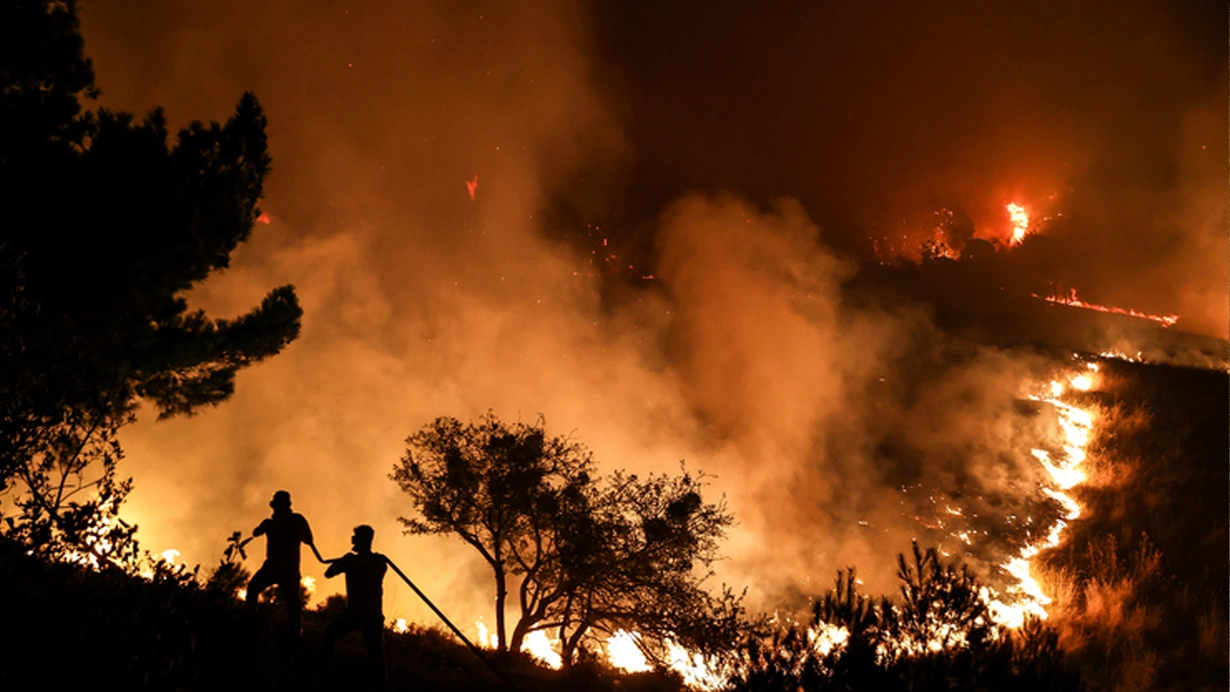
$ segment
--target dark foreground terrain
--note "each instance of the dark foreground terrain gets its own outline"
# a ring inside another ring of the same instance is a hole
[[[1102,386],[1087,395],[1103,416],[1090,447],[1090,482],[1074,490],[1084,509],[1061,547],[1042,556],[1046,574],[1038,575],[1056,597],[1049,620],[1069,661],[1089,690],[1225,690],[1228,683],[1227,595],[1230,591],[1230,535],[1227,518],[1227,493],[1230,483],[1227,445],[1230,438],[1230,382],[1223,371],[1101,360]],[[150,690],[359,689],[366,687],[366,654],[357,634],[343,640],[332,663],[319,655],[321,634],[339,606],[336,601],[304,614],[304,634],[297,646],[288,643],[281,607],[268,603],[249,610],[234,597],[235,579],[202,586],[205,576],[163,567],[150,579],[39,560],[14,543],[0,541],[0,610],[10,634],[0,652],[0,689]],[[388,690],[510,690],[462,644],[439,629],[415,628],[405,634],[386,632]],[[679,690],[682,683],[667,673],[623,674],[592,662],[562,672],[542,668],[523,655],[490,656],[520,690]]]

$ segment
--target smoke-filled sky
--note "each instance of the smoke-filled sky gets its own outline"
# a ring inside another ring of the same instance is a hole
[[[838,567],[857,563],[871,586],[887,586],[893,557],[918,532],[900,488],[1024,483],[1011,401],[1039,363],[1019,355],[946,342],[922,309],[851,307],[840,288],[871,256],[872,238],[941,208],[963,210],[984,238],[1004,238],[1010,200],[1050,217],[1056,270],[1091,300],[1183,315],[1185,329],[1224,338],[1230,330],[1227,200],[1227,44],[1224,6],[1162,3],[797,4],[772,10],[763,3],[561,3],[93,0],[81,14],[105,107],[143,113],[161,104],[173,124],[226,118],[245,89],[266,107],[274,166],[262,208],[271,219],[189,300],[219,318],[244,312],[274,286],[295,283],[305,309],[303,335],[283,354],[240,375],[232,401],[192,418],[155,423],[149,414],[122,435],[136,485],[128,510],[149,549],[179,548],[190,562],[214,563],[230,531],[256,526],[274,489],[290,489],[326,554],[341,554],[353,524],[375,525],[376,543],[464,623],[490,606],[485,567],[461,541],[401,537],[394,519],[409,507],[388,476],[407,436],[439,414],[468,418],[490,409],[507,419],[546,417],[548,428],[587,444],[605,468],[674,472],[681,460],[712,475],[738,518],[720,575],[765,601],[791,590],[821,589]],[[386,612],[428,620],[406,589],[389,588]]]

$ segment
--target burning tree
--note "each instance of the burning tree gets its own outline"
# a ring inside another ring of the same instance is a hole
[[[742,613],[737,598],[728,592],[716,599],[700,588],[731,518],[723,503],[705,503],[701,495],[703,478],[689,474],[640,477],[618,473],[596,481],[591,453],[566,437],[548,437],[541,417],[535,425],[507,424],[490,412],[474,423],[464,424],[453,418],[439,418],[406,440],[408,449],[391,476],[409,496],[418,516],[400,519],[410,534],[454,533],[475,548],[492,569],[496,592],[496,631],[499,650],[519,650],[528,633],[538,630],[555,630],[561,643],[563,661],[570,664],[587,641],[620,629],[639,631],[642,645],[650,654],[672,640],[694,645],[732,639]],[[520,616],[508,637],[504,612],[510,584],[515,579]]]
[[[190,413],[231,396],[237,370],[277,353],[298,335],[301,310],[292,286],[273,289],[255,309],[233,320],[215,320],[189,308],[181,294],[228,266],[230,253],[247,238],[260,212],[256,205],[270,167],[263,112],[254,95],[245,94],[226,125],[193,123],[169,146],[167,122],[158,109],[139,124],[127,113],[81,111],[81,99],[97,96],[90,59],[84,57],[74,1],[20,0],[4,7],[0,38],[0,206],[8,216],[0,236],[0,492],[11,491],[18,513],[7,516],[7,533],[44,548],[83,544],[96,559],[118,540],[132,537],[116,514],[129,485],[115,476],[121,453],[114,434],[132,420],[139,400],[153,402],[161,418]]]

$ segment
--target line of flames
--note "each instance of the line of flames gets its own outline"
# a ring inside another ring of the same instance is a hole
[[[1055,454],[1042,449],[1032,449],[1031,453],[1048,475],[1051,483],[1040,490],[1060,504],[1065,513],[1041,539],[1025,547],[1000,567],[1015,581],[1001,594],[989,587],[983,587],[979,595],[987,605],[991,617],[997,624],[1012,629],[1021,628],[1027,617],[1048,618],[1046,606],[1053,602],[1033,575],[1032,560],[1042,551],[1059,545],[1068,523],[1081,515],[1081,505],[1067,492],[1088,479],[1083,467],[1096,418],[1096,411],[1063,401],[1069,391],[1088,392],[1096,386],[1099,369],[1097,363],[1086,363],[1083,369],[1071,372],[1064,378],[1041,384],[1027,397],[1053,406],[1061,433],[1061,453]],[[680,646],[668,643],[670,654],[669,668],[680,674],[686,684],[694,689],[713,690],[724,686],[726,676],[713,662]],[[606,658],[615,667],[631,673],[653,669],[637,644],[638,633],[619,630],[606,641]],[[946,646],[960,646],[963,633],[937,624],[937,629],[928,641],[896,642],[897,652],[908,655],[939,651]],[[808,631],[809,640],[819,653],[827,654],[845,645],[850,633],[843,627],[821,623]],[[526,638],[524,649],[544,664],[558,668],[561,663],[555,644],[541,631]],[[479,640],[494,647],[494,638],[479,621]],[[951,535],[967,544],[971,541],[968,532],[960,531]],[[948,513],[961,514],[960,509],[950,509]]]
[[[1018,582],[1006,591],[1011,599],[1007,602],[985,587],[982,595],[997,623],[1010,628],[1020,628],[1027,616],[1047,619],[1046,606],[1052,603],[1032,573],[1031,560],[1042,551],[1059,545],[1062,534],[1068,523],[1081,515],[1079,502],[1066,492],[1087,480],[1087,475],[1081,468],[1087,457],[1086,449],[1090,440],[1095,419],[1095,411],[1064,402],[1060,399],[1070,390],[1088,392],[1094,387],[1098,371],[1097,363],[1086,363],[1086,370],[1069,374],[1066,382],[1054,380],[1040,393],[1030,395],[1031,399],[1047,403],[1055,408],[1062,433],[1062,454],[1052,457],[1050,452],[1040,449],[1031,450],[1032,455],[1048,473],[1053,486],[1041,488],[1043,492],[1058,502],[1066,510],[1063,519],[1058,520],[1043,539],[1025,547],[1002,567]]]
[[[1047,297],[1031,294],[1034,298],[1040,298],[1048,302],[1107,313],[1124,315],[1153,321],[1165,328],[1174,325],[1181,317],[1176,314],[1168,314],[1164,315],[1144,313],[1133,309],[1099,305],[1086,302],[1080,299],[1075,289],[1071,289],[1068,295],[1055,295]]]

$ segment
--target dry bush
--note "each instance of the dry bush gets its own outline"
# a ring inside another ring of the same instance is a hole
[[[1155,649],[1163,623],[1160,609],[1150,596],[1163,582],[1160,551],[1143,534],[1135,549],[1126,552],[1112,533],[1088,543],[1071,568],[1050,573],[1047,578],[1056,595],[1053,622],[1058,631],[1060,644],[1090,671],[1092,686],[1120,690],[1148,689],[1157,676],[1158,654]]]
[[[1198,648],[1202,657],[1209,661],[1224,662],[1227,656],[1227,652],[1230,647],[1230,633],[1227,626],[1227,619],[1224,607],[1218,607],[1197,615]]]

